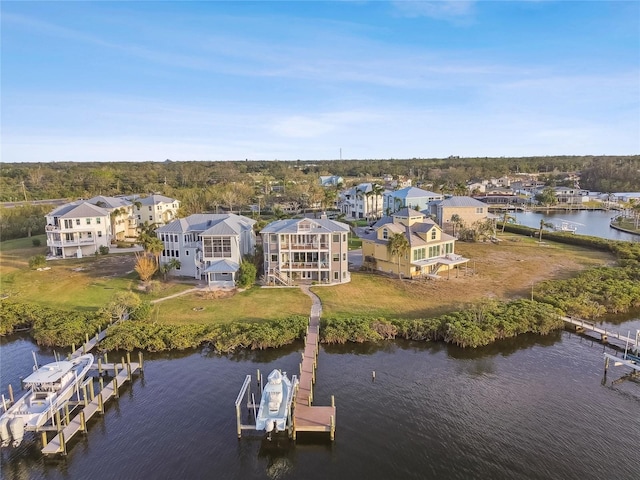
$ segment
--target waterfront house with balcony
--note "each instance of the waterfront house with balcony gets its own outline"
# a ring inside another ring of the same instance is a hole
[[[112,217],[107,209],[85,201],[66,204],[58,207],[46,215],[46,230],[48,252],[49,256],[55,258],[79,258],[99,252],[100,247],[108,247],[111,242],[113,229],[111,223]]]
[[[362,243],[363,266],[370,269],[397,275],[406,278],[436,277],[440,272],[447,272],[468,262],[468,259],[455,253],[455,238],[443,232],[439,226],[420,212],[409,208],[403,208],[390,216],[384,217],[374,224],[372,232],[361,235]],[[408,249],[399,259],[388,251],[388,244],[394,234],[401,234],[407,239]]]
[[[379,219],[382,215],[383,196],[384,188],[383,186],[370,183],[362,183],[354,187],[346,190],[340,194],[340,198],[338,204],[338,208],[347,218],[354,219]]]
[[[315,282],[327,284],[336,284],[350,282],[350,275],[348,269],[348,238],[349,228],[346,224],[322,217],[318,219],[294,219],[278,220],[267,225],[260,233],[262,238],[264,255],[264,276],[266,285],[294,285],[301,282]]]
[[[189,277],[204,281],[208,286],[225,287],[234,287],[240,264],[244,256],[255,252],[255,234],[253,227],[255,220],[237,214],[195,214],[188,217],[174,220],[156,230],[156,235],[163,243],[164,249],[160,257],[160,265],[166,264],[176,258],[180,263],[180,268],[171,271],[169,275]]]

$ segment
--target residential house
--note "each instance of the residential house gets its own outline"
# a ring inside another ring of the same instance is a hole
[[[99,195],[86,200],[87,203],[93,204],[105,209],[110,213],[111,219],[111,236],[112,242],[121,241],[137,238],[138,234],[137,229],[137,223],[133,214],[133,204],[125,198],[105,196]]]
[[[589,201],[589,196],[587,191],[572,187],[554,187],[555,196],[556,196],[558,203],[569,204],[581,204],[585,202]]]
[[[408,187],[394,191],[388,191],[383,194],[383,211],[387,216],[403,208],[410,208],[421,211],[428,208],[431,203],[444,199],[443,195],[429,191],[424,190],[414,187]]]
[[[138,227],[145,224],[161,226],[166,224],[175,218],[180,207],[180,201],[163,195],[155,194],[145,196],[138,196],[126,197],[134,204],[134,213]]]
[[[373,227],[373,231],[362,235],[363,266],[379,271],[397,274],[406,278],[433,276],[441,272],[449,271],[469,261],[455,253],[455,238],[443,232],[439,226],[420,212],[410,208],[402,208],[392,215],[380,219]],[[406,253],[399,258],[389,252],[388,245],[390,240],[394,234],[401,234],[406,237],[409,247]]]
[[[264,256],[264,269],[265,283],[269,285],[292,285],[300,281],[315,282],[330,284],[346,283],[350,281],[350,275],[348,271],[348,225],[324,217],[319,219],[294,219],[278,220],[267,225],[261,232]]]
[[[256,237],[253,228],[255,220],[237,214],[195,214],[188,217],[174,220],[156,230],[156,235],[163,243],[164,249],[160,257],[160,265],[168,264],[174,258],[180,262],[180,267],[170,272],[171,275],[190,277],[204,281],[210,286],[233,287],[235,283],[240,264],[244,256],[255,252]]]
[[[344,184],[344,178],[340,176],[336,175],[330,175],[328,176],[320,176],[319,179],[320,185],[323,187],[337,187],[342,184]]]
[[[403,175],[399,175],[395,178],[389,174],[385,174],[383,177],[384,186],[389,189],[399,189],[413,186],[412,185],[412,179]]]
[[[340,194],[340,198],[338,204],[338,208],[347,218],[354,219],[376,219],[382,217],[383,196],[384,190],[383,186],[370,183],[362,183],[354,187],[346,190]]]
[[[435,214],[437,224],[446,232],[451,233],[455,233],[455,229],[458,225],[463,224],[469,227],[475,223],[495,218],[495,216],[489,213],[487,204],[469,196],[452,196],[438,202],[434,203],[428,213]]]
[[[47,239],[47,244],[49,256],[55,258],[81,258],[85,256],[92,255],[100,251],[100,247],[109,247],[112,237],[111,215],[108,210],[85,201],[80,201],[59,206],[46,215],[46,224],[45,228]]]

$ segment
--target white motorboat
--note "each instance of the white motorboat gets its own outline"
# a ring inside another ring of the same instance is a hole
[[[293,396],[293,390],[294,386],[285,373],[283,373],[279,370],[275,369],[268,376],[268,381],[263,390],[259,409],[256,418],[256,430],[264,430],[268,433],[282,431],[286,430],[289,413]]]
[[[84,354],[68,361],[62,360],[50,363],[39,367],[35,366],[33,372],[23,380],[23,388],[28,391],[12,405],[8,408],[3,405],[5,411],[0,417],[0,432],[1,446],[7,447],[13,438],[13,446],[17,447],[22,441],[25,431],[34,431],[46,423],[64,404],[73,395],[76,386],[83,380],[95,360],[92,354]]]
[[[575,233],[577,230],[577,226],[570,222],[564,221],[554,225],[554,230],[562,232],[566,232]]]

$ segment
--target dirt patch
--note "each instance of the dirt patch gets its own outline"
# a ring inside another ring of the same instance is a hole
[[[197,293],[198,298],[205,300],[217,299],[228,298],[232,297],[238,292],[234,289],[228,290],[216,289],[211,290],[204,290]]]

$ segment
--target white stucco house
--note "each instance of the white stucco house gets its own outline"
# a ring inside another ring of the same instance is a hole
[[[421,211],[427,209],[432,202],[443,200],[444,196],[440,194],[414,187],[408,187],[394,191],[388,191],[383,194],[383,208],[384,214],[388,216],[395,212],[404,208],[410,208],[414,210]]]
[[[110,212],[104,208],[82,201],[65,204],[56,208],[45,216],[46,220],[45,230],[47,238],[48,255],[52,258],[80,258],[98,253],[101,247],[109,247],[112,237],[112,229]]]
[[[126,198],[134,204],[134,213],[138,227],[146,223],[150,225],[164,225],[168,223],[176,217],[181,202],[179,200],[158,194],[154,194],[146,196],[133,196]]]
[[[180,263],[180,268],[171,271],[169,275],[189,277],[204,281],[208,286],[234,287],[241,261],[245,255],[253,254],[255,250],[256,238],[253,228],[255,220],[237,214],[195,214],[188,217],[174,220],[156,230],[156,235],[163,243],[164,249],[160,257],[160,265],[165,264],[176,258]]]

